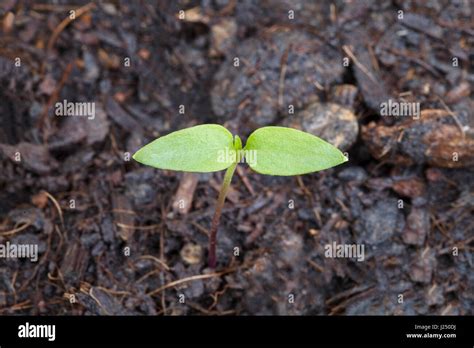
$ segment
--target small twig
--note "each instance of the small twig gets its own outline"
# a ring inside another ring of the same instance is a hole
[[[232,0],[230,1],[229,1],[227,5],[226,5],[219,11],[218,16],[222,16],[223,17],[228,15],[232,13],[234,10],[237,4],[237,0]]]
[[[372,64],[373,68],[374,66],[375,71],[379,72],[380,70],[380,69],[377,58],[373,49],[372,45],[368,45],[368,49]]]
[[[319,265],[314,261],[309,258],[306,259],[306,260],[317,272],[324,273],[324,269],[323,267]]]
[[[168,271],[170,270],[170,267],[163,261],[151,255],[145,255],[141,256],[137,259],[147,259],[152,260],[158,263],[164,268]]]
[[[112,295],[132,295],[132,293],[128,291],[122,290],[114,290],[105,288],[101,286],[97,286],[96,288],[103,291],[108,293]]]
[[[65,69],[63,73],[60,81],[58,85],[54,91],[51,95],[43,109],[42,115],[40,117],[37,123],[37,128],[42,128],[48,114],[49,109],[51,108],[55,101],[59,98],[59,94],[67,80],[68,80],[70,74],[74,66],[74,62],[70,62]]]
[[[4,236],[11,235],[15,234],[24,230],[33,224],[31,223],[33,222],[29,221],[28,222],[21,226],[12,230],[8,231],[0,232],[0,236]]]
[[[65,227],[64,222],[62,210],[59,204],[55,198],[49,193],[46,191],[44,191],[44,192],[48,198],[52,201],[58,212],[63,229]]]
[[[116,225],[119,227],[127,229],[144,230],[153,230],[160,226],[158,225],[140,226],[126,225],[128,224],[118,223],[117,221]]]
[[[8,311],[14,311],[29,308],[33,307],[34,306],[29,303],[31,302],[30,300],[26,300],[26,301],[19,303],[7,308],[2,308],[0,309],[0,313]]]
[[[219,296],[223,295],[229,287],[229,284],[226,284],[221,291],[217,291],[213,294],[211,294],[211,298],[213,299],[213,303],[211,305],[207,310],[210,311],[212,311],[215,306],[216,306],[218,302]]]
[[[447,105],[444,101],[440,96],[437,96],[439,100],[450,116],[452,117],[456,124],[459,128],[462,134],[463,140],[465,137],[465,131],[463,126],[456,115],[453,112]]]
[[[136,212],[132,210],[118,209],[112,209],[111,212],[113,213],[117,213],[133,215],[137,215],[137,213]]]
[[[160,274],[162,273],[162,269],[155,269],[147,273],[134,282],[136,284],[138,284],[142,282],[146,279],[155,274],[160,273]]]
[[[73,19],[72,17],[68,15],[55,29],[52,34],[48,42],[47,47],[47,51],[51,51],[57,39],[61,33],[70,23],[84,14],[90,10],[95,7],[95,3],[91,2],[75,10],[75,15]]]
[[[235,314],[236,312],[236,310],[228,310],[220,312],[219,311],[206,309],[199,305],[199,304],[187,301],[187,305],[190,307],[206,315],[228,315]]]
[[[111,314],[102,304],[99,300],[93,293],[93,289],[92,286],[89,290],[88,294],[97,304],[106,314],[107,315],[111,315]]]
[[[171,282],[146,294],[146,295],[151,296],[155,295],[160,292],[166,289],[185,283],[192,281],[211,278],[222,276],[222,275],[234,272],[237,268],[232,268],[220,272],[216,272],[214,273],[197,275],[181,279],[174,281]]]
[[[208,237],[209,237],[209,231],[201,225],[198,223],[194,221],[191,221],[191,224],[194,226],[201,232]]]
[[[255,190],[254,190],[243,169],[241,166],[236,166],[238,167],[236,169],[237,173],[244,184],[244,185],[251,195],[251,196],[255,196]]]
[[[378,84],[377,80],[376,80],[370,72],[356,57],[351,50],[347,45],[343,45],[342,47],[345,53],[350,57],[360,70],[364,72],[369,78],[370,80],[376,84]]]

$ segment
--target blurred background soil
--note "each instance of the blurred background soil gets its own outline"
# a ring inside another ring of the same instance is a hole
[[[59,1],[52,2],[5,0],[0,3],[0,243],[36,243],[39,247],[39,260],[0,259],[0,314],[143,315],[321,315],[355,315],[474,314],[473,230],[474,188],[473,88],[474,78],[474,4],[473,0],[375,1],[204,0],[200,1]],[[245,139],[255,128],[267,125],[285,125],[306,130],[327,140],[348,153],[350,162],[336,168],[300,177],[274,177],[255,174],[245,164],[238,167],[223,213],[218,236],[218,268],[207,269],[207,235],[223,173],[187,174],[144,167],[130,159],[130,154],[151,140],[175,130],[201,123],[221,123]],[[380,117],[380,104],[389,99],[420,103],[421,117]],[[95,102],[95,118],[54,116],[56,101]],[[365,260],[325,258],[324,244],[365,244]]]

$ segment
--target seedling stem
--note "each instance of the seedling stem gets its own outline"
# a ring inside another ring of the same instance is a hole
[[[221,188],[219,194],[215,212],[212,220],[210,233],[209,240],[209,247],[208,264],[210,268],[216,268],[216,248],[217,240],[216,242],[217,233],[217,229],[224,204],[228,191],[237,163],[237,161],[226,170]]]

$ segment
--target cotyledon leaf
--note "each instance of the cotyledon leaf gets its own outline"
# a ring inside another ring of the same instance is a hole
[[[347,159],[340,150],[327,142],[311,134],[291,128],[270,126],[258,129],[251,134],[248,139],[245,148],[246,151],[253,150],[256,154],[254,163],[249,162],[249,166],[255,171],[262,174],[285,176],[299,175],[322,170],[335,166],[347,161]]]
[[[212,172],[227,169],[232,163],[223,154],[233,150],[233,135],[225,128],[216,124],[204,124],[180,130],[161,137],[144,146],[133,155],[133,158],[140,163],[162,169],[191,172]]]

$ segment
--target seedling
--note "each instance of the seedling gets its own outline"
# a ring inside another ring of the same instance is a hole
[[[277,176],[290,176],[306,174],[330,168],[347,161],[346,157],[335,147],[327,142],[311,134],[290,128],[270,126],[258,129],[250,135],[244,148],[238,135],[234,137],[225,127],[215,124],[204,124],[180,130],[159,138],[141,148],[132,156],[135,160],[143,164],[162,169],[202,173],[226,170],[210,229],[208,262],[211,269],[216,267],[216,238],[218,225],[227,193],[236,167],[239,162],[247,162],[256,173]]]

